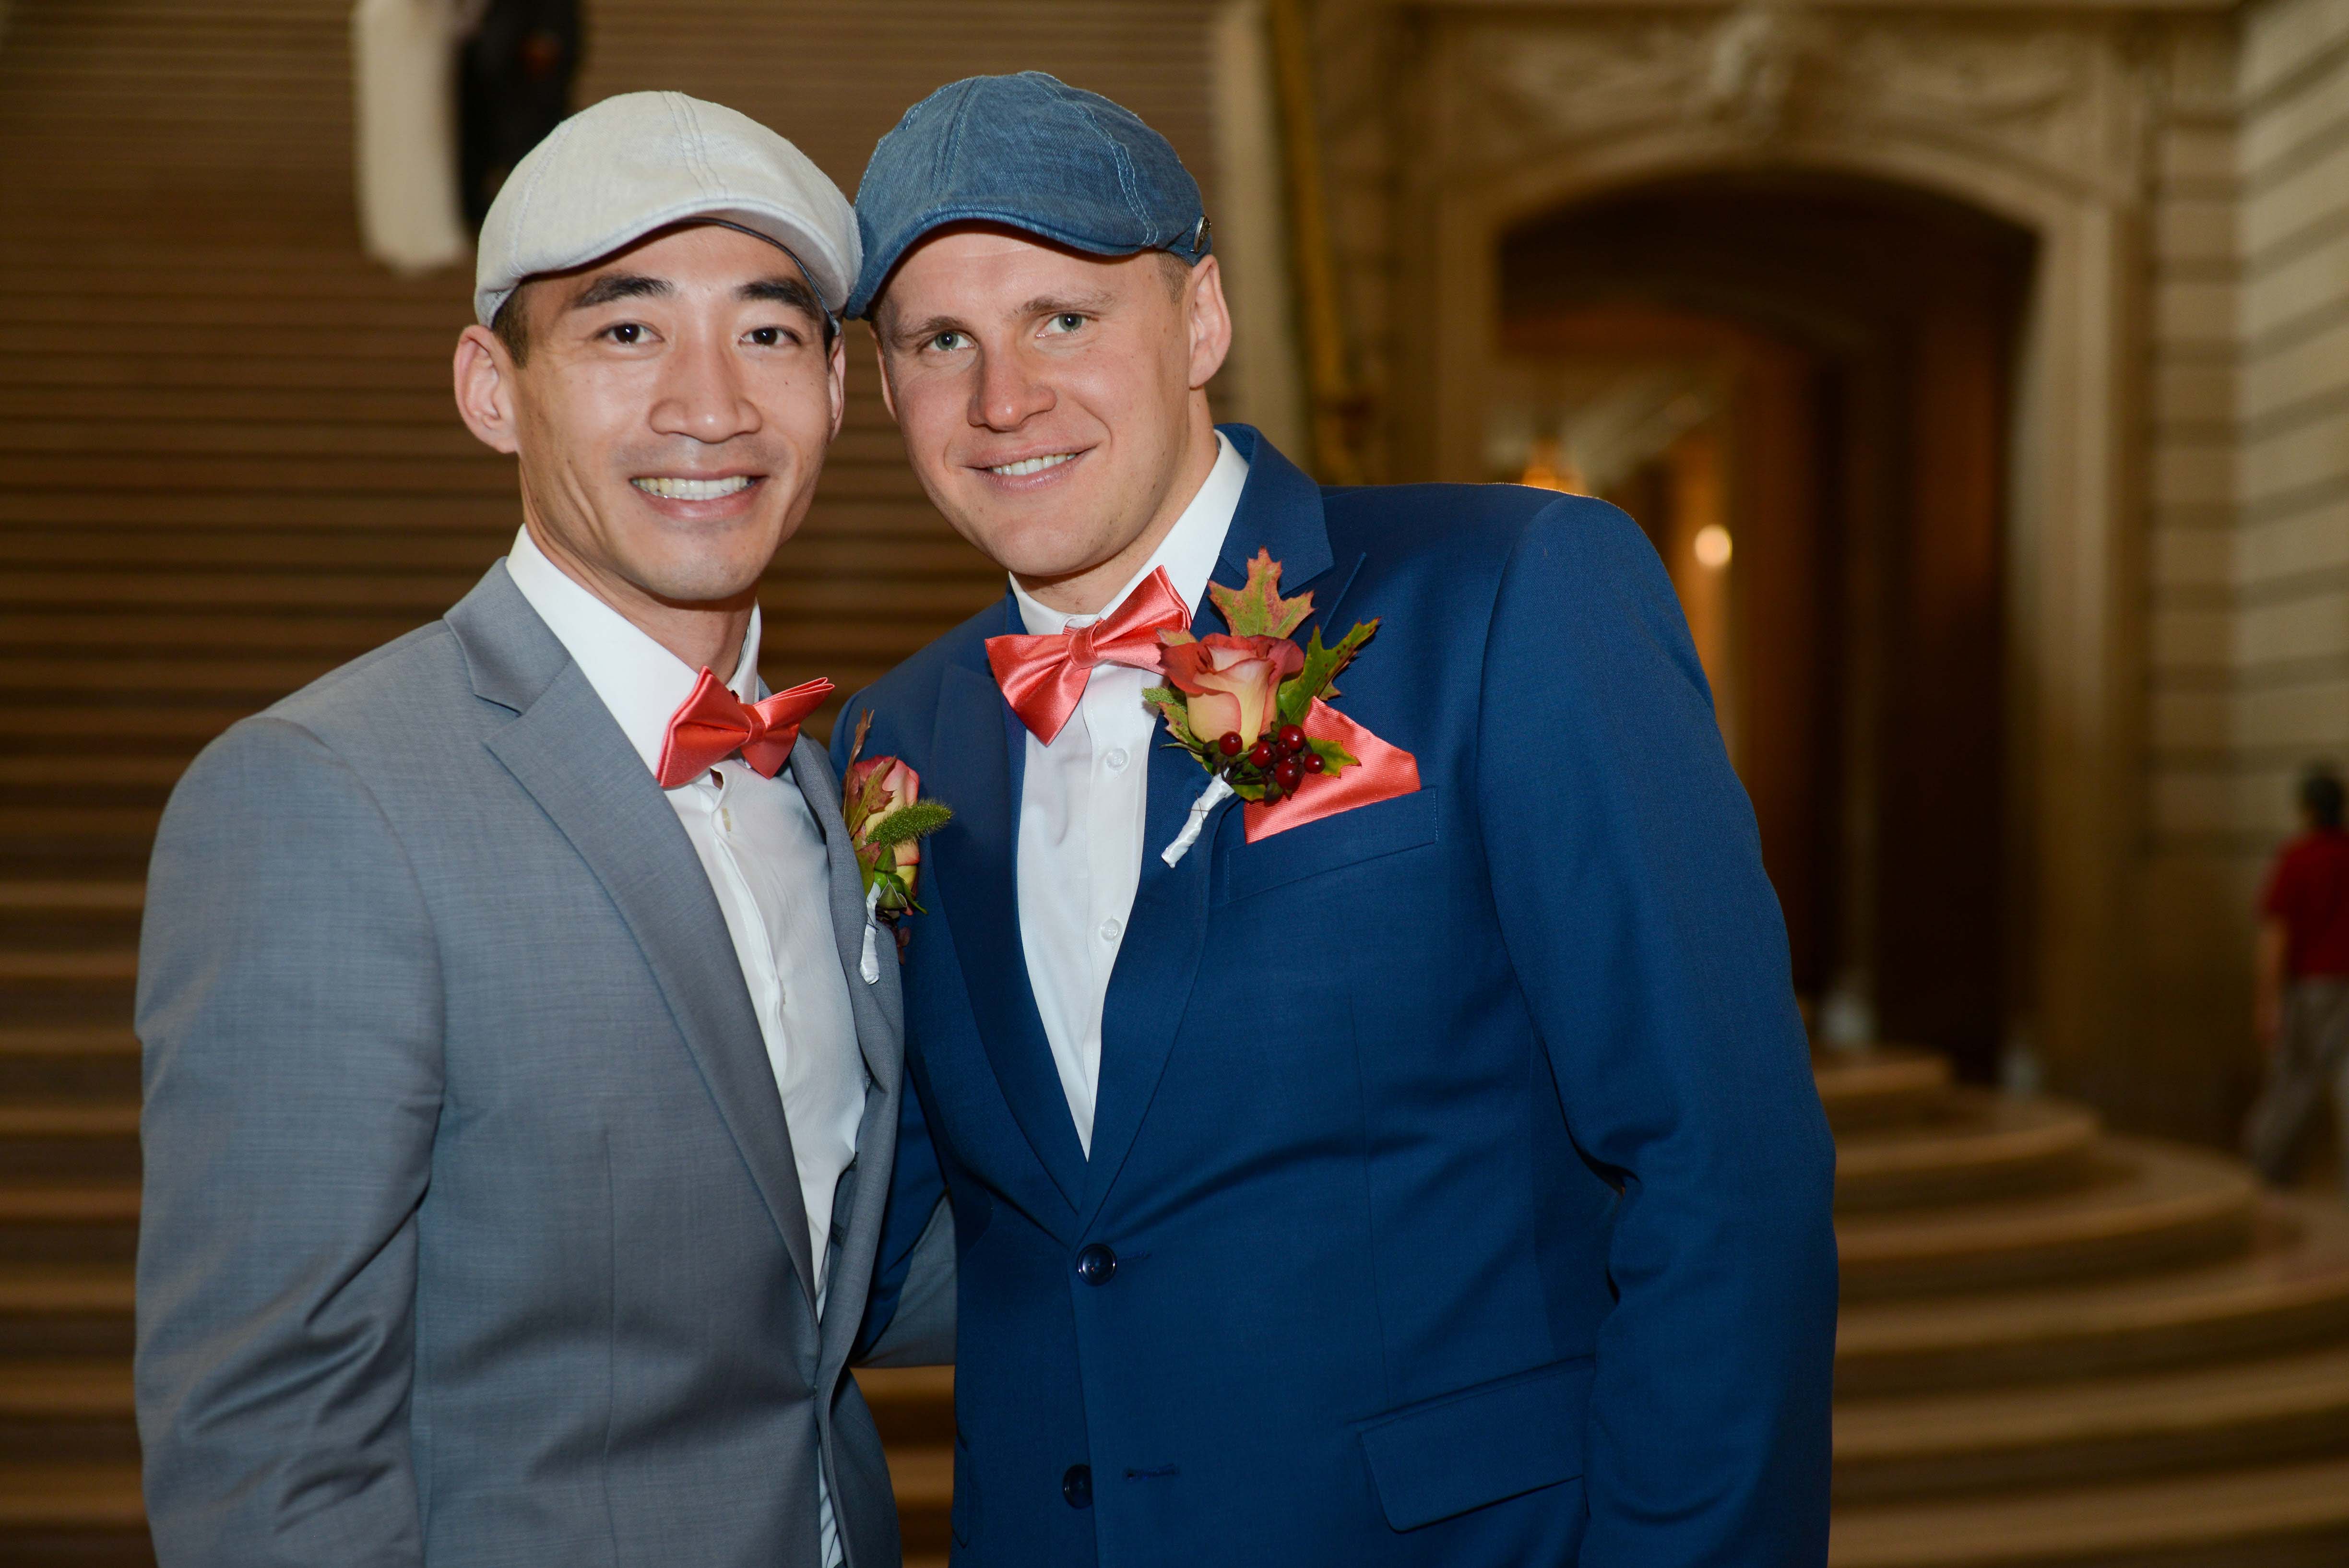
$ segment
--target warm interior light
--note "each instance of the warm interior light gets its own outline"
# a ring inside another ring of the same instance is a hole
[[[1535,441],[1525,469],[1518,482],[1526,486],[1571,493],[1584,493],[1584,479],[1577,465],[1563,452],[1559,442],[1552,439],[1542,439]]]
[[[1729,531],[1716,523],[1701,528],[1693,537],[1692,551],[1697,563],[1707,569],[1718,570],[1727,566],[1733,556],[1733,544]]]

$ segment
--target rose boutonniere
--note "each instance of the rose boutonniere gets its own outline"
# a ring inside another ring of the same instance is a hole
[[[901,954],[905,935],[896,924],[906,912],[921,909],[916,899],[921,856],[920,839],[946,826],[954,813],[940,802],[921,800],[918,773],[894,755],[858,760],[873,722],[870,711],[860,717],[843,784],[843,814],[863,879],[867,916],[862,971],[867,983],[877,981],[876,927],[885,923],[896,933]]]
[[[1207,593],[1230,631],[1195,639],[1187,631],[1162,632],[1161,667],[1168,683],[1145,692],[1145,700],[1163,718],[1173,743],[1189,752],[1211,776],[1181,833],[1161,856],[1168,866],[1176,865],[1194,844],[1214,805],[1235,794],[1248,804],[1247,837],[1250,842],[1330,813],[1417,789],[1416,763],[1408,753],[1386,744],[1327,705],[1338,694],[1335,680],[1378,629],[1378,619],[1359,623],[1336,644],[1325,646],[1318,627],[1301,648],[1291,636],[1313,611],[1311,593],[1284,598],[1278,592],[1281,566],[1260,549],[1240,589],[1210,583]],[[1348,770],[1362,770],[1356,778],[1337,782]]]

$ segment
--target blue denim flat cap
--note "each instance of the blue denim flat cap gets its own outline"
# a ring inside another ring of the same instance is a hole
[[[926,234],[948,223],[985,221],[1019,229],[1081,252],[1112,256],[1164,249],[1195,263],[1210,249],[1200,187],[1166,140],[1128,109],[1097,94],[1073,88],[1043,72],[1013,75],[972,77],[944,87],[916,105],[877,144],[858,187],[855,206],[864,251],[863,265],[844,314],[864,317],[897,263]]]

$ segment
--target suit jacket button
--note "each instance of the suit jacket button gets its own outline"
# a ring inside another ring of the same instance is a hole
[[[1062,1479],[1061,1490],[1065,1501],[1073,1509],[1082,1510],[1091,1508],[1092,1499],[1092,1484],[1091,1468],[1083,1463],[1068,1468]]]
[[[1096,1242],[1081,1249],[1076,1261],[1076,1271],[1080,1278],[1089,1284],[1098,1287],[1110,1282],[1118,1268],[1118,1260],[1113,1251],[1104,1244]]]

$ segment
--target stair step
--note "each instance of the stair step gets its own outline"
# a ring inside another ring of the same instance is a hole
[[[889,1444],[952,1443],[955,1433],[953,1370],[951,1366],[899,1368],[860,1368],[854,1375],[884,1437]]]
[[[11,1465],[0,1469],[0,1542],[7,1542],[19,1532],[32,1530],[146,1532],[139,1465],[135,1462],[107,1464]]]
[[[1868,1502],[1936,1494],[2005,1491],[2108,1480],[2213,1466],[2232,1467],[2342,1449],[2349,1437],[2349,1344],[2257,1362],[2231,1362],[2163,1374],[1918,1397],[1838,1401],[1835,1412],[1835,1490],[1837,1502]]]
[[[0,881],[0,913],[26,910],[46,913],[94,911],[142,911],[145,883],[137,880]],[[79,771],[85,775],[94,767],[116,768],[124,765],[123,761],[109,759],[101,763],[87,757],[79,762]],[[8,768],[27,759],[0,757],[0,781],[8,778]],[[142,766],[150,765],[149,759],[131,759]]]
[[[1940,1291],[1965,1291],[2176,1266],[2240,1251],[2248,1244],[2258,1189],[2249,1170],[2217,1156],[2142,1140],[2106,1139],[2098,1146],[2095,1179],[2077,1189],[2052,1195],[1940,1209],[1841,1215],[1837,1230],[1846,1300]]]
[[[119,1180],[69,1183],[47,1180],[0,1182],[0,1263],[129,1263],[135,1260],[141,1193],[137,1182]]]
[[[90,1463],[140,1459],[130,1365],[119,1357],[53,1360],[15,1359],[0,1369],[0,1469],[43,1461]]]
[[[38,1356],[63,1357],[111,1355],[128,1358],[133,1347],[134,1270],[128,1264],[0,1264],[0,1357]]]
[[[1951,1066],[1945,1056],[1911,1047],[1880,1045],[1863,1051],[1824,1050],[1814,1056],[1815,1080],[1831,1124],[1838,1132],[1912,1120],[1938,1105],[1951,1085]]]
[[[0,1102],[0,1182],[17,1181],[136,1179],[140,1169],[140,1106],[138,1101],[60,1099]]]
[[[2140,1277],[1954,1296],[1858,1302],[1845,1305],[1838,1323],[1837,1376],[1839,1397],[1987,1386],[2160,1369],[2238,1356],[2263,1356],[2349,1335],[2349,1211],[2331,1200],[2271,1195],[2261,1201],[2249,1252],[2222,1262]]]
[[[1832,1568],[2336,1568],[2349,1558],[2349,1456],[2292,1466],[2184,1476],[2012,1496],[1839,1508],[1833,1521],[1828,1561]]]
[[[1950,1091],[1939,1106],[1916,1122],[1844,1133],[1838,1137],[1836,1194],[1838,1209],[1851,1210],[1951,1203],[2051,1189],[2075,1181],[2085,1174],[2101,1122],[2093,1111],[2054,1100],[2026,1099],[1969,1089]]]
[[[933,1552],[947,1551],[952,1540],[950,1517],[953,1480],[953,1456],[951,1445],[892,1445],[888,1449],[887,1459],[905,1552]]]

